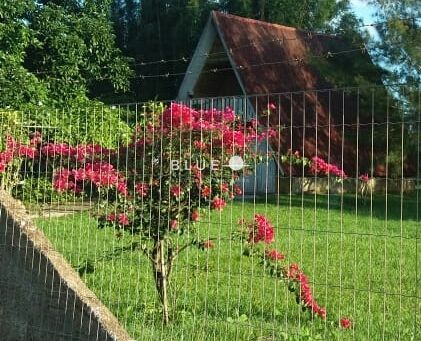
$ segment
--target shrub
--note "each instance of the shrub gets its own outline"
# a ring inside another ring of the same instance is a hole
[[[45,138],[52,142],[61,142],[73,145],[80,143],[100,144],[107,148],[117,147],[119,143],[123,143],[127,142],[131,135],[132,129],[130,128],[131,112],[127,111],[122,111],[117,108],[108,107],[98,103],[76,109],[69,109],[55,110],[45,109],[34,112],[26,117],[32,125],[39,126]]]

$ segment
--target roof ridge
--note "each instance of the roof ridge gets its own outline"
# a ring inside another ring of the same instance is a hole
[[[239,20],[255,24],[264,25],[272,27],[276,27],[281,29],[299,32],[305,34],[316,34],[320,36],[324,36],[332,38],[336,38],[341,37],[335,34],[322,33],[318,32],[304,30],[299,28],[284,25],[276,23],[272,23],[256,19],[249,18],[236,15],[219,11],[213,10],[211,14],[213,18],[217,20],[219,16],[236,19]]]

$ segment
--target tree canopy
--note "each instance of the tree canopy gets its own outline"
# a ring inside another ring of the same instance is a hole
[[[292,0],[223,0],[219,2],[207,0],[83,0],[17,0],[0,3],[0,108],[9,106],[17,108],[27,105],[50,104],[54,106],[69,106],[95,98],[107,102],[137,101],[174,98],[203,29],[212,9],[318,32],[339,33],[345,36],[349,43],[360,46],[368,42],[369,37],[358,30],[359,22],[350,9],[348,0],[306,0],[298,3]],[[416,82],[420,80],[420,9],[416,0],[393,1],[389,0],[371,0],[379,9],[379,21],[386,23],[377,27],[380,38],[376,43],[376,60],[392,70],[388,77],[395,80]],[[336,68],[328,72],[328,77],[342,80],[341,85],[360,85],[388,78],[378,68],[374,69],[368,59],[348,59],[344,57],[340,62],[325,64]],[[359,72],[351,79],[347,71],[350,62]]]
[[[11,107],[18,108],[31,104],[35,105],[46,104],[57,106],[71,106],[111,91],[123,91],[128,89],[131,71],[128,60],[115,45],[115,37],[109,15],[110,1],[88,0],[82,2],[76,0],[48,1],[18,0],[5,2],[0,5],[0,107]]]

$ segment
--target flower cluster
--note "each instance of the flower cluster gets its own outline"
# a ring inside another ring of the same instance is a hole
[[[113,213],[111,213],[106,216],[106,219],[108,222],[115,223],[115,222],[124,227],[130,225],[130,222],[128,217],[126,213],[121,213],[117,214]]]
[[[232,123],[235,119],[235,114],[232,109],[228,108],[222,111],[216,109],[204,110],[196,110],[182,104],[172,103],[162,114],[162,125],[166,131],[173,129],[184,129],[200,131],[218,130],[226,127],[227,123]]]
[[[256,214],[253,221],[248,224],[248,228],[249,232],[248,241],[251,244],[255,244],[261,241],[267,244],[273,243],[274,239],[274,228],[272,224],[265,216],[260,214]]]
[[[291,283],[295,283],[298,288],[289,287],[297,293],[297,301],[300,301],[306,309],[308,309],[317,315],[324,319],[326,318],[326,309],[320,306],[313,297],[312,291],[309,283],[308,278],[299,267],[297,264],[291,264],[285,270],[285,276]]]
[[[277,250],[275,249],[271,249],[273,250],[266,250],[265,252],[265,256],[269,259],[273,261],[281,261],[285,259],[285,255]]]
[[[207,143],[198,140],[193,142],[194,147],[201,151],[205,151],[211,144],[214,148],[219,146],[227,151],[241,151],[250,143],[262,142],[264,139],[278,137],[278,132],[271,128],[259,132],[257,128],[257,122],[255,119],[252,124],[244,126],[244,122],[236,121],[236,116],[234,112],[230,107],[223,110],[212,109],[206,110],[196,110],[182,104],[172,103],[167,109],[163,111],[160,124],[162,125],[162,132],[167,134],[177,130],[187,130],[193,132],[204,133],[213,133],[213,140]]]
[[[79,162],[104,158],[106,156],[110,155],[111,150],[105,148],[100,145],[96,144],[83,144],[73,147],[65,143],[46,143],[41,149],[42,154],[46,156],[51,158],[62,157],[67,158],[71,158]]]
[[[221,209],[225,208],[226,204],[225,200],[221,198],[214,198],[212,202],[212,208],[219,210],[223,210]]]
[[[127,184],[124,177],[109,163],[101,161],[97,162],[88,163],[77,169],[72,169],[60,168],[55,174],[53,180],[53,185],[56,190],[60,192],[65,191],[72,191],[79,194],[83,189],[85,180],[94,184],[98,188],[108,188],[112,187],[116,188],[117,192],[125,196],[128,194]]]
[[[332,175],[338,177],[342,179],[346,179],[347,177],[346,173],[335,165],[326,162],[326,161],[319,157],[316,156],[311,159],[312,163],[311,164],[311,171],[316,175],[320,175],[318,174],[325,175]]]
[[[350,319],[344,317],[340,319],[340,324],[341,328],[345,329],[349,329],[352,328],[352,323]]]
[[[14,159],[19,158],[33,159],[38,156],[37,143],[38,140],[33,138],[30,140],[29,144],[24,144],[17,142],[13,137],[9,136],[6,139],[6,149],[2,152],[0,152],[0,173],[4,173],[6,170],[8,165],[12,163]]]

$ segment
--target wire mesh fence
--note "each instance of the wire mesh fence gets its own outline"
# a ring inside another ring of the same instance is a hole
[[[416,339],[421,335],[420,256],[420,91],[417,86],[402,85],[391,88],[352,88],[224,98],[196,98],[185,102],[147,103],[54,110],[39,108],[30,112],[6,111],[1,114],[0,173],[3,195],[10,195],[23,202],[30,218],[51,242],[43,250],[57,250],[76,271],[91,292],[75,292],[76,296],[98,297],[134,339],[204,339],[253,340],[318,338],[365,339]],[[94,314],[85,323],[69,293],[66,283],[54,269],[37,262],[36,243],[19,241],[21,232],[2,219],[1,265],[5,274],[0,284],[3,300],[0,327],[4,331],[23,330],[54,338],[83,339],[83,335],[93,339],[113,338],[112,334],[101,333]],[[23,281],[18,288],[36,301],[50,295],[48,307],[63,311],[78,331],[59,321],[50,322],[47,317],[23,321],[8,313],[17,303],[28,311],[14,281]],[[16,257],[24,258],[27,276],[8,276],[11,265]]]

